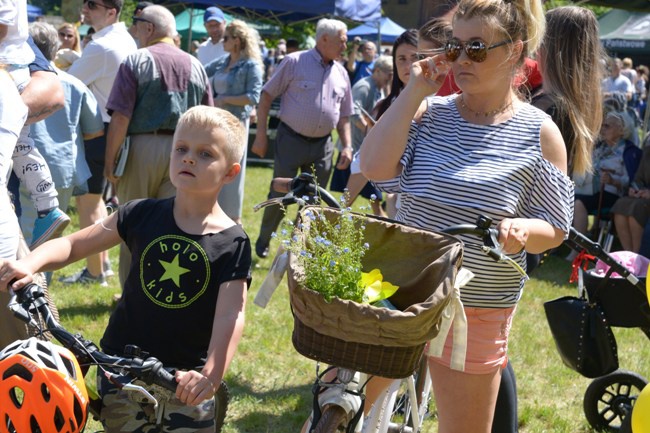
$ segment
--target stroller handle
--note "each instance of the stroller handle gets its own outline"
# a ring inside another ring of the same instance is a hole
[[[645,288],[644,284],[640,279],[608,253],[603,248],[600,244],[591,240],[581,233],[576,230],[572,227],[569,232],[567,244],[573,249],[577,251],[584,251],[600,260],[609,266],[610,270],[608,273],[616,272],[632,284],[641,290],[645,295]]]

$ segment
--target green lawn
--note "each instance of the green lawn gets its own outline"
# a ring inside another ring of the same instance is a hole
[[[292,319],[290,313],[286,283],[279,287],[266,309],[255,306],[253,300],[273,258],[261,260],[254,257],[253,283],[249,291],[246,329],[237,354],[226,377],[232,395],[224,432],[279,433],[298,432],[310,410],[311,400],[311,386],[315,373],[315,363],[297,354],[291,344]],[[542,305],[544,301],[575,293],[575,287],[568,285],[569,264],[556,257],[549,257],[528,284],[514,320],[510,351],[518,382],[520,431],[524,433],[574,433],[591,431],[582,412],[582,400],[589,381],[563,366],[557,353],[545,319]],[[63,288],[55,277],[79,269],[81,263],[56,273],[51,291],[58,305],[64,326],[98,342],[111,310],[112,295],[120,291],[115,276],[107,288],[74,286]],[[621,366],[650,378],[650,345],[640,330],[615,328]],[[246,187],[246,210],[243,220],[245,229],[253,242],[257,238],[261,213],[253,213],[252,206],[265,199],[272,171],[265,167],[248,167]],[[435,418],[425,424],[425,432],[435,432]],[[100,424],[93,422],[86,431],[100,431]],[[117,251],[110,252],[116,269]]]

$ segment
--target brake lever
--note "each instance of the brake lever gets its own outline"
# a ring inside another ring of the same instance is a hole
[[[120,390],[136,392],[144,396],[147,402],[154,405],[154,411],[158,408],[159,404],[157,399],[143,387],[135,384],[128,378],[105,370],[104,374],[106,378]]]
[[[281,197],[277,197],[269,199],[257,204],[252,208],[256,212],[266,207],[270,206],[274,206],[278,205],[282,206],[287,196],[283,196]]]

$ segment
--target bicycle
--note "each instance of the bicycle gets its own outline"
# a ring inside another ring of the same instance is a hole
[[[139,394],[144,403],[152,404],[155,412],[158,412],[159,402],[175,393],[177,384],[175,379],[174,370],[165,368],[162,362],[144,352],[138,346],[126,346],[124,356],[115,356],[104,353],[91,341],[86,339],[79,333],[73,334],[67,330],[56,320],[46,300],[44,289],[40,286],[33,283],[12,294],[8,308],[18,318],[37,330],[37,335],[43,336],[48,333],[73,355],[74,359],[65,360],[68,376],[65,381],[72,386],[79,398],[74,408],[74,420],[69,427],[74,431],[82,431],[90,414],[99,421],[102,408],[102,401],[95,391],[87,387],[83,379],[91,366],[96,366],[109,381],[121,389]],[[221,428],[226,414],[229,397],[228,389],[226,383],[222,382],[215,396],[215,421],[218,432]],[[19,410],[22,405],[21,392],[13,390],[6,395],[0,395],[0,412],[15,407]],[[61,417],[55,415],[52,420],[53,425],[31,425],[31,432],[50,431],[61,431]],[[23,340],[11,344],[0,353],[24,353],[20,345],[27,347],[34,344],[28,340]],[[13,425],[20,424],[20,420],[9,419],[3,419],[3,424],[8,426],[10,432],[22,433],[22,431],[9,428]],[[74,363],[81,367],[78,371],[81,375],[74,383],[70,376],[75,376]],[[48,352],[47,342],[39,342],[40,348]],[[151,392],[141,384],[151,385]],[[36,360],[27,359],[26,364]],[[49,385],[46,380],[45,386]]]
[[[329,367],[321,374],[317,363],[316,378],[313,388],[314,398],[310,432],[322,433],[335,431],[384,433],[389,432],[419,432],[428,414],[428,408],[431,395],[431,382],[426,357],[422,357],[414,373],[403,379],[394,380],[373,405],[367,417],[363,420],[364,398],[364,389],[373,376],[347,368]],[[335,198],[325,190],[317,185],[312,175],[304,173],[293,179],[281,178],[273,179],[272,184],[273,189],[287,194],[256,205],[256,210],[269,205],[297,205],[318,204],[320,200],[332,207],[338,208],[339,204]],[[522,274],[526,275],[523,269],[500,251],[497,231],[491,228],[491,219],[479,216],[475,225],[461,225],[450,227],[443,232],[454,235],[467,234],[481,238],[483,251],[495,260],[508,262]],[[255,303],[260,306],[265,306],[282,276],[272,270],[257,294]],[[280,253],[274,262],[273,267],[286,267],[286,258]],[[322,378],[336,368],[336,378],[326,381]]]

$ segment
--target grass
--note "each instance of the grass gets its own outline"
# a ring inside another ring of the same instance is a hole
[[[315,374],[315,363],[296,353],[291,344],[292,323],[286,282],[282,282],[265,310],[252,303],[272,261],[272,257],[262,260],[254,256],[253,283],[249,291],[245,332],[237,354],[226,377],[232,395],[224,433],[298,432],[310,410],[312,382]],[[582,433],[591,431],[582,411],[582,400],[589,381],[563,366],[557,353],[544,316],[543,302],[576,292],[568,283],[570,265],[557,257],[549,257],[527,285],[514,320],[510,349],[510,356],[517,375],[520,431],[524,433]],[[120,292],[116,277],[111,280],[108,288],[74,286],[64,287],[56,281],[57,275],[67,274],[82,268],[79,263],[56,273],[50,290],[59,308],[63,324],[68,330],[81,332],[98,343],[110,313],[112,295]],[[615,328],[621,367],[650,378],[650,346],[647,339],[639,330]],[[265,199],[272,171],[265,167],[248,167],[246,188],[246,209],[243,217],[244,227],[253,242],[257,238],[261,214],[252,212],[253,205]],[[437,431],[434,417],[425,424],[423,432]],[[102,429],[98,423],[92,421],[86,431],[94,432]],[[116,267],[118,254],[115,248],[110,254]]]

